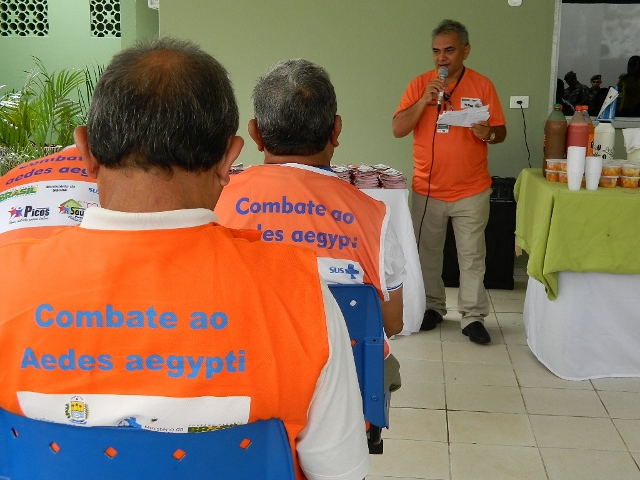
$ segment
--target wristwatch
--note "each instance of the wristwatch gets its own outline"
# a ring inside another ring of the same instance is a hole
[[[495,131],[492,128],[490,135],[488,139],[484,140],[483,141],[487,143],[491,142],[495,139],[496,135]]]

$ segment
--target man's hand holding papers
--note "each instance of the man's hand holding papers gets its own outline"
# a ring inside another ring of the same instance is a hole
[[[445,111],[439,115],[437,123],[441,125],[459,126],[466,127],[471,127],[471,125],[479,122],[488,120],[489,117],[488,104],[480,107],[473,107],[455,111]]]

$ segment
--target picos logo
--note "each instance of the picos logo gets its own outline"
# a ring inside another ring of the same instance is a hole
[[[49,207],[40,207],[26,206],[24,207],[13,207],[8,211],[10,215],[10,220],[19,219],[25,219],[37,217],[47,217],[49,214]]]
[[[84,215],[85,208],[81,204],[75,200],[70,199],[62,203],[59,207],[59,213],[68,216],[72,219],[77,221],[81,221]]]
[[[356,275],[357,275],[361,272],[355,268],[353,264],[348,264],[347,268],[335,267],[330,267],[329,271],[330,273],[339,274],[348,274],[350,275],[352,280],[356,279]]]
[[[78,396],[73,396],[70,401],[70,402],[65,405],[65,414],[70,421],[75,424],[86,424],[89,414],[89,409],[88,404],[83,401],[82,397]]]

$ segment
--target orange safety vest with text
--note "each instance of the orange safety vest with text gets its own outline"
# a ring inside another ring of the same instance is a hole
[[[381,299],[388,299],[382,254],[384,233],[388,219],[385,204],[368,196],[349,183],[311,167],[266,164],[251,167],[241,173],[231,176],[231,182],[224,188],[215,210],[220,224],[237,229],[256,229],[262,231],[262,240],[273,243],[289,243],[313,248],[317,255],[320,275],[327,283],[350,284],[367,283],[375,287]]]
[[[5,273],[0,281],[0,406],[14,413],[64,423],[84,425],[108,425],[187,433],[275,417],[283,420],[295,459],[295,439],[304,427],[316,383],[329,355],[326,319],[315,257],[311,250],[238,238],[236,233],[213,223],[195,227],[139,231],[90,230],[76,226],[65,228],[45,239],[27,239],[0,246],[0,262]]]
[[[0,177],[0,245],[18,238],[46,238],[61,227],[75,225],[81,221],[85,210],[90,206],[99,206],[97,186],[95,180],[88,177],[80,154],[75,146],[70,146],[55,154],[22,163]]]

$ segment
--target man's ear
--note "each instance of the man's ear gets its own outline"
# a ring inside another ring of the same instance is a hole
[[[341,132],[342,127],[342,123],[340,115],[336,115],[334,121],[334,125],[332,130],[330,139],[331,143],[335,148],[339,145],[338,138]]]
[[[250,136],[256,144],[258,149],[260,152],[264,151],[264,145],[258,131],[257,124],[255,118],[249,121],[248,126],[248,132]]]
[[[218,177],[220,185],[223,187],[228,184],[230,180],[229,172],[233,163],[238,157],[244,144],[242,137],[236,136],[231,136],[228,140],[227,148],[222,158],[214,167],[217,178]]]
[[[100,166],[96,158],[91,153],[88,146],[87,134],[87,130],[86,126],[79,126],[75,128],[73,136],[75,143],[82,157],[82,160],[88,176],[93,179],[97,178],[97,174]]]

